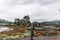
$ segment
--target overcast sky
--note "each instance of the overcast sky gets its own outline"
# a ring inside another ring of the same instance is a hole
[[[20,19],[24,17],[22,16],[29,15],[31,17],[31,21],[45,21],[49,20],[47,21],[52,20],[60,20],[60,11],[59,13],[60,5],[60,0],[0,0],[0,18],[3,19],[9,20],[12,21],[16,18],[20,18]]]

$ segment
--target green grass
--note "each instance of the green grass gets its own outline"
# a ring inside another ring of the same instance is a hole
[[[14,39],[19,38],[20,38],[20,35],[15,35],[17,36],[8,36],[2,39],[5,40],[8,38]],[[26,32],[24,33],[23,34],[24,37],[29,37],[30,35],[30,33]],[[19,34],[18,32],[17,34]]]
[[[14,39],[19,38],[19,35],[15,35],[17,36],[8,36],[2,39],[5,40],[8,38]]]
[[[30,33],[24,33],[24,36],[30,36]]]

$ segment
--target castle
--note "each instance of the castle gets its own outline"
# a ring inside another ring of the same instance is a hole
[[[30,23],[30,19],[29,15],[25,16],[24,15],[23,19],[16,18],[15,21],[15,23],[25,25],[28,23]]]

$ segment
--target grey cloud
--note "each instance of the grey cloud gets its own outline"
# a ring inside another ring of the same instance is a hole
[[[33,4],[37,3],[38,4],[45,5],[50,4],[55,2],[59,2],[60,0],[5,0],[6,4],[9,5],[16,5],[14,4],[23,5]]]
[[[3,8],[3,10],[0,10],[1,12],[0,12],[0,15],[2,13],[5,14],[3,15],[7,19],[13,20],[14,18],[18,17],[18,18],[21,18],[23,16],[27,14],[30,15],[32,21],[36,20],[36,21],[45,21],[45,20],[59,19],[60,16],[58,16],[56,17],[56,15],[60,15],[60,14],[57,14],[58,12],[56,12],[56,9],[59,9],[60,8],[60,3],[58,3],[59,0],[5,0],[5,3],[7,6],[13,6],[13,7],[9,7],[7,9],[4,9],[6,6],[4,6],[4,8],[2,7],[1,8]],[[28,4],[31,4],[31,5],[28,5]],[[47,5],[47,4],[50,4],[50,5]],[[57,2],[56,4],[55,2]],[[39,4],[41,4],[41,6]],[[43,7],[42,5],[44,5]],[[8,14],[6,15],[6,14]],[[9,16],[9,15],[11,15]],[[55,16],[53,17],[53,16]],[[2,18],[4,18],[2,17]],[[37,4],[37,5],[36,5]],[[14,6],[15,5],[15,6]],[[4,15],[5,15],[5,16]],[[8,18],[7,18],[8,17]]]
[[[55,2],[59,2],[60,0],[18,0],[17,3],[19,4],[25,4],[23,5],[28,4],[37,3],[43,5],[45,5],[50,4]],[[20,1],[22,1],[22,3],[18,3]]]

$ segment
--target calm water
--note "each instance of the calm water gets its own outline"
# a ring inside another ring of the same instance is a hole
[[[11,28],[0,26],[0,32],[5,31],[14,30]]]

